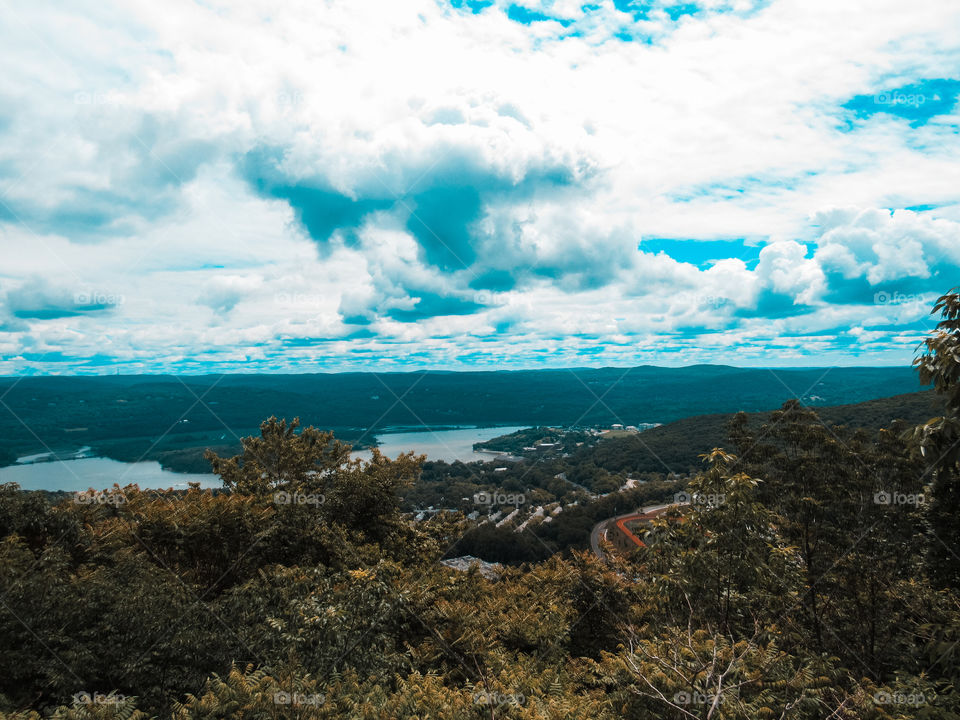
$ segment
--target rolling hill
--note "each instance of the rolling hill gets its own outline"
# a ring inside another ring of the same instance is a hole
[[[98,454],[120,460],[155,459],[175,470],[205,469],[200,455],[207,446],[226,452],[238,447],[238,437],[256,432],[259,423],[268,416],[300,417],[304,424],[333,429],[345,440],[373,442],[370,433],[396,428],[515,425],[608,425],[612,423],[669,422],[696,415],[774,409],[794,396],[813,406],[848,404],[921,389],[911,368],[751,369],[717,365],[699,365],[681,368],[654,367],[469,372],[361,373],[285,375],[38,377],[0,378],[0,464],[10,464],[20,455],[89,446]]]

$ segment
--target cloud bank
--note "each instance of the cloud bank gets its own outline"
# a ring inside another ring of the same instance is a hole
[[[199,4],[175,0],[166,4],[40,3],[0,8],[0,253],[0,373],[298,371],[717,362],[770,365],[907,363],[930,324],[930,302],[960,279],[960,110],[960,9],[941,2],[751,0],[674,2],[450,1]]]

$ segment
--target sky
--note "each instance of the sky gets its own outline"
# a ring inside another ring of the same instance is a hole
[[[397,0],[45,2],[0,4],[0,375],[261,372],[724,364],[767,367],[908,364],[934,323],[929,314],[935,298],[960,283],[960,3],[937,0],[742,0],[569,2],[565,0]]]

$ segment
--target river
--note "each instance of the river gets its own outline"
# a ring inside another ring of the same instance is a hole
[[[0,468],[0,483],[16,482],[24,489],[77,491],[110,488],[115,483],[121,485],[136,484],[143,488],[186,488],[191,481],[200,483],[201,487],[221,487],[220,479],[212,474],[196,474],[176,473],[163,469],[157,461],[129,463],[98,457],[84,457],[44,462],[36,462],[43,454],[20,458],[20,464]],[[391,457],[407,451],[425,454],[430,460],[461,461],[489,460],[496,456],[488,453],[474,453],[472,444],[522,429],[522,426],[490,428],[463,428],[446,430],[387,433],[377,436],[380,451]],[[355,455],[369,460],[370,451],[357,451]]]

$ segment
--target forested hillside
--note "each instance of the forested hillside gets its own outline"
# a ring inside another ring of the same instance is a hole
[[[689,417],[630,436],[609,438],[579,452],[573,458],[573,464],[589,463],[609,471],[673,473],[686,473],[698,467],[700,455],[726,442],[729,426],[736,414],[726,413]],[[944,401],[932,391],[926,391],[873,400],[856,404],[817,408],[818,415],[824,423],[855,429],[878,429],[891,426],[897,420],[913,424],[920,423],[943,413]],[[750,413],[742,420],[749,426],[758,430],[771,422],[774,413]]]
[[[386,428],[497,425],[576,425],[663,422],[706,413],[772,410],[795,395],[813,406],[853,403],[921,389],[915,374],[903,367],[765,370],[702,365],[682,368],[651,367],[481,372],[357,373],[281,375],[49,377],[0,378],[0,394],[8,412],[0,413],[0,464],[12,464],[19,455],[91,446],[95,454],[124,461],[153,459],[176,471],[201,472],[207,468],[201,456],[208,447],[227,454],[239,451],[239,437],[254,433],[264,417],[299,417],[307,424],[335,430],[342,440],[374,444],[372,433]]]

